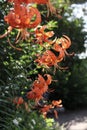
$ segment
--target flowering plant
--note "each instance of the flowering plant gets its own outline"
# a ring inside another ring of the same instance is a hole
[[[16,50],[23,52],[23,47],[21,46],[21,42],[25,42],[25,44],[29,43],[30,42],[31,43],[30,46],[34,46],[34,45],[38,47],[39,45],[42,49],[42,51],[35,53],[35,58],[33,62],[34,62],[37,67],[39,67],[47,69],[53,67],[54,67],[54,72],[52,73],[55,73],[56,69],[66,69],[69,67],[62,67],[58,64],[61,62],[62,62],[66,55],[67,56],[72,56],[73,54],[74,53],[70,54],[67,51],[67,50],[71,45],[71,41],[69,37],[65,35],[64,35],[60,38],[54,38],[53,40],[54,34],[54,32],[52,31],[48,31],[48,29],[47,25],[42,25],[41,13],[40,12],[37,7],[37,5],[41,4],[45,4],[46,5],[48,10],[47,16],[47,18],[49,14],[50,16],[50,12],[56,15],[58,18],[57,11],[53,5],[51,4],[50,0],[8,0],[8,4],[11,4],[12,7],[6,16],[4,16],[4,18],[5,22],[9,25],[7,30],[4,34],[0,35],[0,39],[6,37],[10,46]],[[62,102],[59,98],[59,101],[57,101],[53,100],[52,103],[49,103],[46,98],[45,94],[48,92],[51,92],[55,90],[53,89],[52,91],[49,87],[52,82],[54,82],[52,75],[49,74],[44,71],[42,74],[42,72],[37,74],[34,81],[32,79],[28,79],[26,80],[31,80],[32,83],[30,85],[29,90],[28,90],[22,94],[22,91],[19,97],[19,95],[14,96],[11,101],[12,101],[13,104],[15,104],[16,108],[19,109],[23,107],[28,112],[30,112],[32,110],[37,110],[41,113],[46,117],[48,112],[52,110],[53,110],[55,117],[58,118],[58,114],[56,110],[57,107],[61,107],[62,106]],[[9,36],[15,29],[17,32],[17,34],[14,39],[14,43],[11,43]]]

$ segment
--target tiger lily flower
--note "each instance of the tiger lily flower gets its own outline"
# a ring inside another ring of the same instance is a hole
[[[41,27],[37,27],[35,30],[35,34],[36,42],[41,45],[45,42],[49,43],[50,45],[52,42],[52,41],[48,39],[54,35],[54,32],[52,31],[47,32],[44,30],[48,27],[44,26],[39,26]]]
[[[4,17],[5,22],[10,25],[8,28],[8,30],[2,35],[0,35],[0,38],[4,38],[6,36],[11,33],[12,29],[14,29],[14,28],[18,30],[18,33],[16,38],[14,39],[16,40],[15,43],[17,43],[21,40],[27,40],[27,39],[30,35],[28,31],[26,30],[29,28],[33,28],[37,27],[40,23],[41,21],[41,17],[40,13],[37,8],[31,7],[29,7],[29,10],[26,6],[20,5],[17,6],[9,12],[7,16]],[[36,15],[36,17],[32,22],[32,17],[33,19]],[[10,45],[12,44],[10,43],[9,43]],[[17,48],[15,47],[14,47],[15,49]],[[10,41],[9,39],[8,41]],[[17,49],[18,51],[18,48]]]
[[[69,54],[66,50],[71,46],[71,41],[69,37],[65,35],[64,34],[62,38],[61,36],[61,38],[57,40],[57,43],[61,46],[64,51],[64,52],[67,56],[71,56],[75,54],[73,53]]]
[[[36,62],[40,65],[44,65],[48,67],[55,66],[57,63],[57,58],[55,54],[51,51],[50,50],[46,50],[43,54],[43,55],[38,57],[35,61]]]
[[[61,102],[62,104],[62,100],[58,100],[58,101],[53,100],[52,103],[53,106],[56,107],[62,107]]]
[[[27,97],[28,99],[32,99],[36,101],[37,102],[41,99],[43,98],[43,95],[46,91],[47,93],[48,87],[48,85],[51,84],[52,79],[50,75],[49,74],[43,75],[48,77],[47,78],[46,80],[42,77],[43,76],[39,74],[37,80],[34,81],[33,86],[31,91],[27,93]]]

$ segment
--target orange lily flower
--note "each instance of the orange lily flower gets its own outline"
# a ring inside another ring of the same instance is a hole
[[[17,4],[16,6],[15,4],[15,8],[9,12],[7,16],[4,17],[5,21],[10,25],[8,28],[8,29],[4,34],[0,36],[0,38],[2,38],[8,35],[12,30],[14,28],[18,29],[18,33],[16,38],[16,42],[14,43],[16,43],[20,42],[18,41],[22,39],[23,40],[27,40],[27,39],[29,36],[29,31],[28,33],[27,28],[34,28],[39,25],[41,21],[41,17],[40,13],[37,8],[31,7],[29,7],[29,10],[26,6]],[[9,44],[14,48],[18,50],[21,50],[21,48],[17,48],[12,45],[9,39],[8,40]],[[32,22],[32,17],[33,19],[35,16],[35,18]]]
[[[47,74],[48,75],[44,75],[47,76],[47,80],[45,80],[39,73],[38,78],[38,79],[34,81],[32,90],[31,91],[27,93],[27,98],[37,100],[35,101],[39,101],[42,97],[43,99],[43,94],[48,90],[48,86],[51,82],[51,76]]]
[[[14,9],[10,11],[8,15],[4,17],[5,21],[11,26],[14,28],[22,29],[25,28],[33,28],[37,26],[41,21],[41,17],[40,13],[37,8],[31,7],[30,6],[29,10],[24,6],[19,6],[18,10],[14,10]],[[36,19],[32,22],[32,18],[36,15]]]
[[[53,51],[54,49],[57,53],[58,51],[57,62],[61,62],[65,56],[65,54],[63,49],[56,41],[53,46]]]
[[[45,32],[45,29],[48,27],[44,26],[39,27],[41,28],[36,28],[35,31],[35,35],[37,42],[38,43],[42,45],[44,41],[45,42],[46,42],[50,44],[51,42],[52,44],[52,41],[48,39],[54,35],[54,32],[53,31]]]
[[[53,106],[56,107],[62,107],[61,102],[62,104],[62,100],[57,101],[53,100],[52,103]]]
[[[50,67],[54,65],[57,65],[57,57],[56,56],[52,51],[48,50],[44,52],[42,56],[43,57],[37,57],[39,58],[34,61],[40,64],[38,65],[44,65],[48,67]]]
[[[61,46],[62,46],[63,49],[65,54],[68,56],[73,56],[75,54],[73,53],[69,54],[66,50],[67,49],[71,46],[71,41],[69,37],[65,35],[63,35],[63,37],[59,39],[58,39],[57,43]]]
[[[60,44],[64,50],[69,48],[71,45],[71,41],[69,37],[65,35],[63,35],[63,37],[59,39],[58,38],[58,42],[57,40],[58,44]]]
[[[40,111],[44,116],[45,118],[47,115],[47,114],[52,107],[52,105],[44,105],[41,109],[40,107]]]
[[[42,96],[43,92],[38,88],[34,88],[36,89],[31,89],[33,90],[27,93],[27,97],[28,99],[32,99],[36,101],[37,103],[41,98],[42,100]]]

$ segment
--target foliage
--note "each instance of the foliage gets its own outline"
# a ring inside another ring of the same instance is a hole
[[[75,64],[72,71],[68,81],[66,85],[66,86],[68,89],[68,93],[66,94],[67,96],[66,100],[67,104],[67,108],[68,107],[71,109],[75,108],[79,108],[80,106],[80,108],[85,107],[87,106],[87,101],[86,103],[87,99],[87,85],[86,87],[87,83],[87,79],[86,81],[87,76],[86,72],[87,66],[86,68],[87,60],[86,58],[85,60],[81,60],[79,61],[80,63]],[[73,103],[72,101],[73,99]],[[68,98],[69,97],[71,98]]]

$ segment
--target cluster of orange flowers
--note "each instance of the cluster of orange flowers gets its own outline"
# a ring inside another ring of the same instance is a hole
[[[38,58],[34,61],[38,62],[39,65],[45,65],[47,67],[55,66],[58,67],[58,63],[62,61],[64,59],[65,55],[69,55],[67,56],[73,55],[73,53],[71,54],[67,54],[69,53],[65,50],[68,49],[70,47],[71,43],[70,39],[65,35],[62,35],[64,36],[60,38],[53,41],[51,41],[49,42],[48,40],[48,44],[52,43],[51,44],[51,50],[46,50],[43,54],[42,56],[38,56]],[[56,54],[54,54],[54,52],[55,50]],[[53,51],[51,51],[52,49]]]
[[[9,23],[8,31],[4,34],[0,36],[0,38],[2,38],[8,35],[14,28],[18,30],[18,33],[16,39],[16,44],[20,39],[25,40],[26,40],[29,38],[30,34],[31,33],[27,30],[32,28],[34,29],[33,34],[34,34],[35,44],[39,44],[45,48],[45,50],[43,54],[39,55],[35,61],[37,64],[42,66],[43,65],[47,67],[47,68],[50,67],[54,66],[55,67],[59,67],[58,64],[59,63],[64,59],[65,55],[73,55],[68,53],[66,50],[67,49],[70,47],[71,43],[71,42],[68,36],[64,35],[60,38],[52,40],[49,38],[53,37],[54,33],[53,31],[46,31],[47,27],[46,25],[42,26],[40,25],[41,23],[41,15],[38,9],[33,6],[33,4],[46,4],[48,8],[48,9],[52,14],[52,12],[56,14],[56,10],[52,5],[50,1],[51,0],[9,0],[7,1],[13,5],[13,7],[9,12],[4,18],[8,25]],[[49,87],[47,87],[51,84],[52,80],[52,76],[48,74],[46,74],[43,76],[39,74],[38,75],[38,76],[31,87],[32,87],[31,91],[27,92],[26,96],[27,98],[35,101],[35,106],[38,107],[39,107],[39,111],[43,113],[46,117],[47,112],[51,109],[57,107],[61,107],[61,100],[57,101],[52,101],[52,104],[49,105],[43,104],[40,105],[40,101],[45,99],[43,95],[48,91],[49,91]],[[14,102],[17,106],[18,107],[23,104],[25,105],[26,110],[28,110],[28,103],[24,101],[25,100],[21,97],[16,97],[14,100]],[[57,113],[55,109],[54,112],[54,113],[57,118]],[[8,40],[10,44],[11,46],[10,40]],[[12,47],[14,47],[13,44]],[[54,53],[55,52],[57,53]]]
[[[44,75],[48,78],[47,79],[46,81],[39,73],[38,78],[38,79],[34,81],[32,91],[28,92],[27,94],[27,98],[31,99],[35,99],[37,103],[40,99],[41,99],[43,94],[46,92],[47,92],[48,88],[48,85],[51,84],[52,79],[50,75],[46,74]]]

